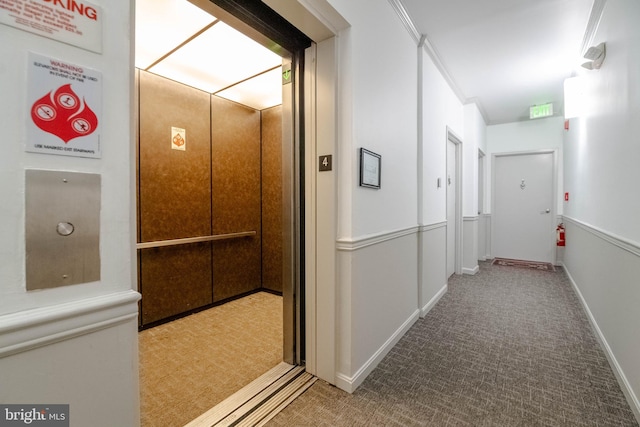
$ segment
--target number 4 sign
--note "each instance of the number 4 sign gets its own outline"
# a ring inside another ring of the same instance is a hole
[[[319,171],[331,171],[332,169],[332,155],[324,155],[319,157]]]

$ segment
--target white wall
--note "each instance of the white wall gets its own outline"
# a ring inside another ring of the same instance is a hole
[[[3,130],[3,153],[0,159],[0,255],[0,350],[0,401],[20,403],[70,403],[72,408],[71,425],[112,425],[115,418],[120,425],[138,424],[137,359],[137,293],[133,292],[135,225],[131,192],[132,154],[130,109],[133,68],[130,58],[132,5],[127,0],[107,1],[94,0],[103,10],[103,54],[97,54],[0,24],[0,83],[3,101],[0,105],[0,126]],[[25,170],[33,168],[97,173],[102,176],[102,192],[100,234],[101,278],[99,282],[27,292],[25,281]],[[101,131],[102,159],[86,159],[24,152],[30,107],[27,100],[27,55],[30,51],[101,71],[103,76]],[[86,315],[87,307],[100,307],[98,315]],[[93,417],[107,412],[115,414],[113,420]]]
[[[422,202],[420,219],[419,254],[421,261],[419,292],[419,306],[421,310],[421,316],[424,316],[447,290],[446,259],[446,175],[446,156],[447,128],[463,139],[464,129],[464,112],[462,104],[439,71],[426,50],[419,54],[422,60],[421,75],[422,134],[421,149],[422,160],[421,165],[421,193],[418,198]],[[436,186],[439,178],[442,186]]]
[[[446,152],[447,128],[463,139],[463,210],[474,213],[477,209],[477,148],[486,144],[484,121],[475,105],[464,107],[428,55],[406,29],[388,1],[357,1],[335,0],[329,2],[351,26],[338,35],[339,62],[338,143],[339,160],[337,297],[337,385],[347,390],[354,390],[419,315],[425,315],[446,291],[446,186],[437,187],[438,177],[443,183],[446,176]],[[365,147],[382,155],[382,190],[358,188],[358,147]],[[477,248],[477,228],[465,236],[470,248]],[[469,264],[477,267],[477,249],[472,249]]]
[[[344,135],[345,161],[350,162],[349,175],[344,176],[344,184],[352,183],[352,215],[348,218],[342,218],[342,222],[351,224],[342,228],[344,235],[362,236],[416,225],[416,194],[417,100],[416,86],[417,78],[417,60],[415,44],[402,25],[387,1],[343,1],[332,2],[337,9],[351,25],[348,38],[341,36],[341,71],[342,94],[350,99],[344,107],[348,111],[348,122],[342,122],[350,128],[349,135]],[[358,187],[358,150],[361,146],[382,156],[382,189],[374,190]]]
[[[483,118],[476,104],[471,103],[464,106],[464,122],[463,185],[464,192],[463,199],[463,216],[478,216],[478,149],[486,153],[486,126]]]
[[[417,317],[417,246],[415,234],[417,230],[417,172],[415,155],[417,148],[417,62],[416,45],[387,1],[357,1],[337,0],[330,3],[349,24],[349,28],[340,32],[337,39],[338,57],[338,180],[339,184],[337,290],[337,385],[348,391],[354,390],[406,329]],[[381,190],[359,187],[358,150],[362,147],[382,155]]]
[[[607,57],[599,71],[580,70],[585,96],[581,103],[586,109],[581,116],[570,120],[570,130],[565,134],[564,151],[564,188],[570,195],[570,200],[564,203],[565,222],[567,226],[567,243],[564,263],[595,327],[636,416],[640,421],[640,365],[638,361],[640,353],[640,340],[638,335],[640,291],[640,194],[637,187],[640,182],[640,145],[637,140],[640,133],[640,51],[638,47],[640,40],[640,3],[635,0],[607,1],[592,46],[606,41]]]
[[[486,125],[477,105],[472,103],[464,106],[464,133],[463,156],[463,215],[464,219],[463,232],[463,273],[474,274],[479,270],[478,261],[479,257],[479,227],[481,223],[479,215],[478,172],[478,162],[479,148],[484,152],[486,148]]]
[[[465,150],[466,139],[464,133],[464,111],[461,103],[438,70],[429,56],[424,54],[423,69],[423,145],[423,175],[424,179],[423,206],[424,217],[423,224],[433,224],[446,220],[446,187],[444,183],[446,179],[446,153],[447,127],[463,140],[463,150]],[[437,178],[441,178],[442,186],[437,188]],[[466,191],[463,182],[463,192]]]

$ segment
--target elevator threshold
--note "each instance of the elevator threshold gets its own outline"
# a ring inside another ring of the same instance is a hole
[[[184,427],[243,426],[263,426],[284,408],[313,384],[318,379],[305,371],[304,367],[290,365],[282,361],[281,363],[220,403],[189,423]]]

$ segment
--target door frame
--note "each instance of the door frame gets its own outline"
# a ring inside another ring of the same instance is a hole
[[[462,154],[463,142],[451,128],[447,126],[446,130],[445,153],[445,157],[449,156],[447,147],[449,142],[453,143],[455,147],[455,177],[454,200],[455,205],[454,218],[454,231],[455,235],[454,240],[454,274],[462,275],[462,242],[463,238],[462,233],[463,222],[462,209]],[[447,167],[446,173],[448,177],[448,158],[445,163]],[[446,256],[449,257],[449,251],[447,247]],[[450,225],[447,222],[447,227]]]
[[[498,153],[492,153],[491,160],[491,211],[492,215],[491,238],[492,253],[494,253],[494,245],[496,229],[495,223],[496,219],[495,216],[496,172],[496,159],[499,157],[522,156],[545,154],[552,154],[552,202],[551,213],[552,217],[557,223],[558,201],[558,184],[559,176],[558,167],[559,150],[556,148],[552,149],[530,150]],[[556,265],[557,255],[557,247],[554,242],[553,235],[550,230],[549,239],[549,244],[552,248],[552,262]]]
[[[290,92],[285,89],[290,85],[283,85],[283,119],[285,114],[292,120],[290,129],[285,129],[285,121],[283,121],[283,133],[292,136],[292,150],[285,150],[283,139],[283,162],[287,162],[292,168],[291,174],[283,177],[284,222],[293,226],[284,230],[283,301],[283,360],[288,363],[298,365],[305,363],[305,282],[306,256],[305,203],[307,199],[305,193],[305,100],[304,79],[305,51],[312,43],[311,39],[263,2],[238,2],[234,0],[189,0],[195,3],[211,2],[221,9],[216,16],[222,18],[224,22],[256,40],[286,59],[290,59],[293,81]],[[291,98],[291,112],[285,109],[285,95]]]

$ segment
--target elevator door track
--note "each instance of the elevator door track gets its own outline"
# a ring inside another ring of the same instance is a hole
[[[303,366],[294,366],[283,362],[278,365],[245,387],[194,420],[189,423],[184,427],[243,426],[263,426],[284,408],[313,384],[318,379],[306,372]]]

